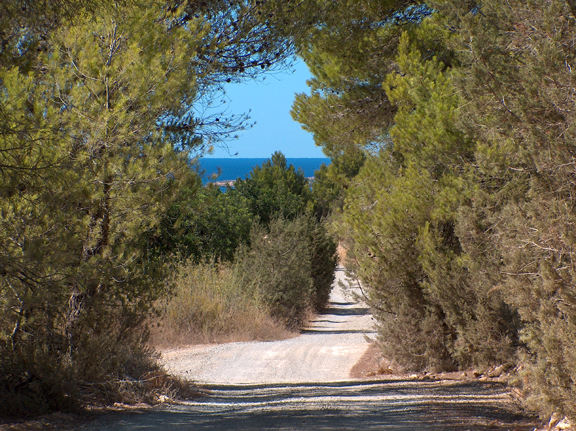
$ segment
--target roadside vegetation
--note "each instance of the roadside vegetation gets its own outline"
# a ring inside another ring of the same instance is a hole
[[[196,159],[246,126],[246,118],[201,114],[222,98],[223,84],[248,79],[260,73],[285,67],[294,48],[278,21],[276,34],[272,34],[274,11],[283,12],[283,5],[252,5],[245,2],[171,2],[155,0],[42,2],[2,1],[0,18],[0,415],[14,417],[77,409],[87,403],[148,400],[150,382],[162,380],[154,351],[148,347],[148,326],[185,277],[200,278],[209,261],[224,265],[235,260],[237,246],[249,247],[251,229],[262,234],[277,217],[287,230],[293,218],[304,214],[308,196],[293,195],[291,185],[282,196],[297,199],[273,204],[291,211],[254,213],[254,198],[274,199],[272,185],[261,186],[262,195],[220,192],[203,188],[195,169]],[[297,329],[305,306],[314,306],[313,283],[294,311],[262,286],[254,286],[254,297],[239,296],[235,308],[248,303],[283,319],[281,323]],[[226,330],[211,325],[213,310],[231,303],[222,290],[199,300],[200,318],[185,310],[201,326],[215,332]],[[313,233],[298,243],[298,250],[305,251],[304,263],[314,255]],[[293,169],[282,165],[297,181],[303,182]],[[170,275],[179,264],[182,268],[174,280]],[[284,293],[292,295],[291,288],[279,284]],[[313,279],[312,269],[301,277]],[[293,205],[302,200],[302,211]],[[241,259],[248,267],[250,258]]]
[[[237,276],[232,264],[211,262],[195,263],[189,260],[179,265],[172,281],[172,294],[159,305],[160,316],[154,320],[155,324],[151,330],[151,343],[158,347],[171,347],[194,344],[234,341],[260,340],[265,341],[286,338],[294,335],[283,324],[272,318],[266,306],[251,292],[245,290],[237,281]]]
[[[175,208],[189,207],[191,212],[181,213],[176,223],[171,210],[160,226],[168,226],[170,234],[163,230],[150,238],[150,250],[159,259],[177,259],[173,278],[168,281],[172,294],[165,298],[152,332],[152,342],[160,346],[229,340],[269,340],[293,336],[302,326],[310,313],[322,310],[327,303],[336,265],[336,245],[323,223],[306,210],[312,205],[310,186],[303,173],[287,163],[282,153],[274,153],[271,158],[224,192],[208,187],[194,195],[192,202],[176,201]],[[205,201],[206,195],[210,197],[208,206],[199,206],[197,200]]]
[[[168,2],[159,0],[40,2],[3,1],[0,23],[0,409],[13,416],[76,408],[86,402],[111,403],[127,397],[126,387],[140,388],[150,374],[159,372],[147,340],[151,321],[153,338],[185,342],[222,340],[237,335],[263,340],[266,325],[280,336],[303,325],[307,312],[324,306],[335,263],[333,234],[345,248],[347,268],[363,283],[378,326],[378,344],[384,355],[408,371],[441,371],[498,367],[509,370],[528,407],[547,418],[554,412],[576,421],[576,296],[575,289],[576,155],[574,122],[576,10],[572,2],[434,0],[429,2],[358,0]],[[201,185],[194,160],[246,126],[245,118],[201,115],[222,96],[223,85],[287,66],[292,53],[300,55],[311,69],[310,93],[297,95],[291,112],[333,161],[319,170],[312,186],[279,152],[225,192]]]
[[[331,9],[325,23],[311,34],[301,54],[313,72],[309,94],[299,94],[293,106],[293,116],[307,128],[335,163],[362,151],[364,164],[355,172],[343,169],[353,163],[336,164],[324,169],[318,186],[319,202],[331,209],[332,226],[347,251],[347,266],[364,284],[378,327],[378,342],[383,354],[408,371],[443,371],[473,368],[482,371],[495,366],[512,371],[510,383],[519,387],[527,406],[548,420],[553,411],[576,422],[576,348],[575,233],[576,201],[574,122],[576,10],[572,1],[484,1],[436,0],[425,3],[413,2],[341,1]]]

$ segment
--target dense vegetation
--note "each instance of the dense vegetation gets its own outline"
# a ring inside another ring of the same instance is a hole
[[[147,347],[145,324],[172,289],[167,270],[174,267],[174,255],[196,261],[233,259],[237,246],[249,240],[252,221],[263,215],[250,212],[254,204],[240,194],[220,195],[215,190],[203,190],[193,167],[195,158],[244,127],[244,118],[201,114],[219,98],[224,83],[241,80],[282,65],[295,49],[278,22],[270,5],[253,5],[249,2],[175,2],[154,0],[44,2],[8,0],[0,8],[0,413],[20,416],[75,408],[83,403],[138,399],[150,374],[158,372],[153,352]],[[314,236],[311,232],[301,246],[312,260],[315,250]],[[311,266],[307,280],[315,277]]]
[[[181,324],[222,328],[223,316],[235,314],[234,301],[296,328],[309,307],[324,305],[334,263],[334,247],[321,221],[327,218],[347,250],[347,266],[364,284],[377,321],[381,351],[407,370],[445,370],[502,365],[512,370],[529,404],[544,416],[556,411],[576,420],[576,295],[575,291],[576,153],[574,135],[576,8],[571,0],[529,1],[410,0],[206,1],[105,1],[35,2],[7,0],[0,9],[0,405],[13,414],[70,408],[82,401],[118,399],[130,379],[137,381],[154,367],[143,342],[143,324],[159,303],[166,314],[174,310],[165,302],[171,287],[199,283],[196,296],[187,291],[189,317]],[[202,187],[192,165],[195,157],[243,127],[244,118],[202,117],[225,83],[245,79],[281,65],[296,51],[313,71],[309,94],[297,94],[292,113],[333,161],[318,171],[313,187],[278,153],[226,192]],[[176,281],[166,277],[166,268],[182,261]]]
[[[572,2],[560,0],[545,2],[436,0],[424,5],[411,1],[383,2],[365,0],[339,3],[334,25],[319,26],[308,37],[301,53],[314,72],[310,95],[298,94],[292,115],[314,134],[316,140],[334,160],[356,148],[367,157],[359,173],[340,185],[342,204],[336,175],[325,176],[324,191],[318,190],[333,211],[333,225],[348,249],[348,266],[366,286],[379,329],[379,342],[384,354],[408,370],[451,370],[472,367],[483,369],[502,364],[515,371],[516,380],[529,405],[545,416],[555,411],[576,419],[576,387],[574,335],[576,331],[574,224],[576,213],[574,122],[576,11]]]
[[[197,339],[207,341],[226,339],[232,337],[268,339],[275,326],[295,331],[304,324],[307,314],[315,309],[320,311],[326,305],[333,280],[336,263],[336,244],[328,233],[323,221],[313,216],[309,208],[313,207],[309,183],[303,172],[288,164],[283,154],[277,152],[260,166],[255,166],[245,179],[237,178],[234,188],[230,187],[224,192],[209,185],[191,196],[175,202],[160,224],[160,229],[148,240],[151,254],[162,260],[177,256],[186,258],[177,267],[178,276],[174,279],[175,298],[166,305],[167,312],[160,320],[160,329],[153,332],[156,340],[176,339],[188,343]]]

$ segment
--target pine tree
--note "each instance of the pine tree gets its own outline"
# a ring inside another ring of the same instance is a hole
[[[315,171],[312,186],[312,200],[309,205],[310,209],[316,216],[320,220],[329,217],[333,212],[341,210],[344,204],[345,193],[350,185],[352,180],[358,173],[366,159],[365,152],[357,147],[350,146],[344,149],[341,155],[333,156],[329,165],[322,164],[319,169]]]
[[[388,129],[389,144],[380,150],[379,162],[370,157],[346,195],[347,199],[339,224],[341,234],[347,238],[357,274],[365,283],[379,322],[380,341],[385,353],[401,364],[414,369],[450,369],[474,365],[484,367],[498,363],[511,361],[517,341],[515,315],[505,305],[501,297],[488,291],[494,286],[480,283],[457,229],[460,208],[467,203],[474,188],[467,171],[474,162],[474,142],[460,127],[458,108],[461,102],[453,81],[459,70],[440,60],[454,58],[447,44],[452,35],[445,30],[443,17],[436,15],[422,21],[419,26],[401,36],[395,61],[399,71],[387,75],[383,86],[391,103],[395,106],[394,125]],[[430,46],[437,55],[430,57]]]
[[[555,410],[576,418],[574,359],[574,264],[574,168],[573,109],[575,84],[572,69],[574,58],[573,44],[576,33],[576,18],[571,2],[553,1],[545,3],[516,1],[503,3],[489,1],[473,7],[467,2],[447,1],[438,5],[450,18],[460,37],[457,41],[464,73],[457,84],[466,101],[465,126],[473,132],[478,142],[474,180],[479,186],[467,211],[466,234],[480,246],[489,246],[493,251],[475,252],[480,259],[499,271],[493,287],[501,291],[509,305],[518,310],[523,326],[521,333],[523,381],[530,405],[546,416]]]
[[[271,220],[278,217],[293,219],[306,211],[311,195],[308,181],[301,169],[297,170],[292,164],[288,165],[285,156],[280,152],[275,152],[270,159],[263,162],[261,166],[255,166],[245,179],[237,179],[231,192],[239,194],[248,200],[252,214],[264,225],[269,224]]]
[[[154,301],[165,289],[161,264],[148,258],[146,248],[142,247],[142,236],[156,227],[181,186],[193,188],[196,178],[189,166],[189,156],[197,141],[173,142],[162,126],[162,119],[188,108],[199,97],[199,77],[191,64],[207,32],[203,17],[188,21],[186,26],[176,26],[180,11],[167,12],[161,2],[144,0],[124,5],[120,2],[94,9],[93,15],[79,15],[74,23],[54,27],[47,35],[42,49],[32,60],[33,68],[4,67],[0,70],[2,87],[3,133],[0,138],[1,178],[0,260],[1,384],[2,407],[11,414],[68,408],[87,390],[107,394],[105,401],[116,401],[118,376],[123,373],[138,379],[147,368],[139,341],[144,332],[136,329],[151,310]]]
[[[419,21],[431,12],[426,6],[416,6],[417,2],[405,1],[384,2],[365,0],[359,1],[345,1],[326,6],[326,11],[318,17],[319,23],[300,43],[299,53],[311,70],[313,77],[309,82],[310,94],[297,94],[291,113],[295,120],[301,123],[303,128],[313,133],[316,145],[321,146],[328,157],[333,158],[342,154],[346,147],[353,146],[363,147],[386,141],[386,131],[393,121],[396,109],[389,101],[382,84],[387,74],[395,70],[394,59],[400,36],[404,30],[417,25]]]

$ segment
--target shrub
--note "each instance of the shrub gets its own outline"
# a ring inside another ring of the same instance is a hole
[[[328,217],[335,211],[340,210],[344,207],[345,191],[350,185],[352,180],[358,173],[366,159],[366,155],[360,148],[354,147],[345,147],[340,154],[335,154],[331,156],[331,163],[328,165],[322,164],[314,173],[314,180],[312,184],[312,198],[308,203],[308,207],[316,216],[320,220]]]
[[[290,328],[298,328],[303,323],[306,310],[311,307],[313,295],[313,281],[311,277],[310,251],[306,234],[306,223],[304,219],[298,219],[292,222],[278,218],[271,221],[268,229],[258,225],[254,225],[251,234],[251,247],[241,249],[238,256],[238,269],[239,280],[244,289],[253,293],[257,299],[268,306],[272,315]]]
[[[291,219],[297,218],[306,208],[311,198],[311,193],[309,183],[301,169],[297,170],[292,164],[288,165],[285,156],[280,152],[276,152],[260,166],[256,166],[245,179],[237,178],[233,190],[227,191],[243,196],[249,203],[250,210],[254,217],[258,218],[262,224],[266,225],[275,218],[280,217]]]
[[[219,188],[208,186],[198,189],[181,189],[179,197],[172,205],[163,218],[158,229],[146,238],[152,256],[178,255],[187,258],[193,259],[196,263],[212,259],[227,261],[232,261],[237,248],[240,244],[248,241],[250,229],[254,218],[249,209],[249,201],[241,195],[230,190],[225,193],[221,192]]]
[[[313,281],[314,291],[314,302],[313,304],[317,311],[321,311],[327,305],[334,278],[334,273],[337,263],[337,257],[336,252],[337,246],[334,240],[328,233],[324,223],[318,222],[314,219],[310,217],[308,220],[308,236],[310,249],[311,267],[311,276]]]
[[[336,261],[335,254],[336,246],[328,236],[323,226],[307,215],[303,215],[291,221],[281,218],[273,219],[267,229],[259,225],[254,225],[251,234],[251,248],[245,247],[239,251],[237,267],[238,279],[246,291],[252,292],[258,300],[267,305],[273,316],[281,321],[289,328],[298,328],[303,324],[306,312],[311,307],[322,308],[326,303],[332,282]]]
[[[22,343],[16,348],[4,342],[0,347],[0,417],[20,417],[33,416],[53,411],[72,411],[80,408],[86,404],[111,404],[116,402],[131,403],[142,401],[148,402],[153,401],[155,393],[145,386],[145,378],[152,373],[165,374],[157,362],[155,351],[145,345],[145,331],[135,330],[134,335],[126,334],[120,338],[119,333],[109,326],[98,333],[87,333],[79,337],[76,352],[56,352],[57,345],[42,345],[33,341]]]
[[[178,265],[174,278],[170,281],[173,290],[172,295],[160,306],[161,314],[158,325],[152,332],[152,342],[156,345],[163,346],[204,342],[251,340],[255,339],[266,340],[285,338],[291,334],[271,318],[266,307],[256,301],[254,296],[237,282],[233,264],[218,264],[211,262],[196,264],[192,258]]]

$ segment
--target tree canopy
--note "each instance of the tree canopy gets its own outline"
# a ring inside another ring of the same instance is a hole
[[[320,172],[325,196],[342,194],[344,203],[333,216],[335,228],[348,251],[348,265],[366,286],[370,303],[377,318],[383,353],[407,369],[454,369],[472,366],[484,369],[501,364],[522,369],[519,380],[529,405],[546,416],[556,411],[574,418],[573,332],[574,302],[573,228],[574,210],[574,155],[572,139],[574,36],[576,17],[572,2],[552,1],[547,3],[441,0],[426,4],[370,1],[334,4],[328,20],[311,32],[300,51],[313,73],[309,95],[299,94],[293,106],[293,117],[314,134],[316,143],[335,161],[352,148],[367,155],[362,169],[339,187],[326,180],[327,168]]]
[[[146,239],[153,235],[184,190],[198,191],[199,180],[191,166],[198,155],[242,127],[243,119],[202,116],[203,106],[209,105],[227,80],[238,80],[286,60],[286,38],[264,39],[260,7],[249,7],[248,2],[236,2],[232,9],[227,2],[168,2],[151,0],[95,2],[78,0],[73,2],[2,2],[0,17],[0,214],[0,399],[3,411],[17,415],[67,408],[82,398],[93,397],[113,403],[119,395],[119,376],[127,374],[138,380],[147,369],[141,341],[146,332],[140,326],[153,309],[154,301],[166,291],[164,263],[153,254]],[[233,16],[239,19],[238,25],[228,26]]]

